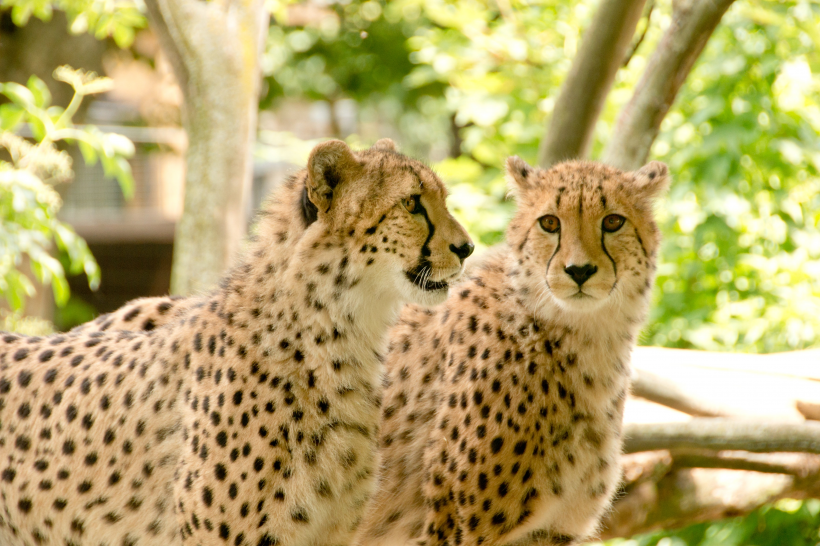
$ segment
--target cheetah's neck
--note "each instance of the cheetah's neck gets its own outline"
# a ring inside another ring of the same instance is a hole
[[[304,350],[320,357],[328,352],[327,343],[333,343],[333,357],[344,354],[361,362],[374,362],[384,353],[387,329],[395,322],[402,304],[397,293],[379,282],[379,278],[391,274],[374,267],[365,267],[356,240],[345,233],[331,233],[317,222],[307,225],[301,212],[304,175],[298,174],[276,192],[266,208],[259,230],[248,250],[253,259],[239,265],[233,270],[222,289],[225,312],[237,317],[249,314],[246,323],[258,322],[259,317],[268,323],[268,329],[262,334],[273,349],[287,337],[291,345],[298,334]]]

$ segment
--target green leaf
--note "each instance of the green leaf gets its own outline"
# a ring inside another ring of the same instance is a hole
[[[21,27],[26,25],[31,15],[32,15],[33,7],[30,3],[20,3],[12,7],[12,20],[16,26]]]
[[[24,119],[25,111],[15,104],[8,103],[0,105],[0,131],[15,132]]]
[[[133,42],[135,33],[133,28],[125,26],[118,25],[114,27],[113,34],[114,41],[120,48],[125,49],[129,47]]]
[[[4,277],[5,282],[7,286],[5,293],[6,300],[9,304],[12,310],[23,310],[26,297],[32,297],[35,293],[34,287],[28,278],[16,269],[8,272]]]
[[[85,163],[88,165],[95,165],[98,159],[97,152],[96,148],[86,140],[77,140],[77,142]]]
[[[70,289],[65,276],[55,276],[52,280],[52,288],[56,304],[61,307],[68,301],[70,294]]]
[[[131,140],[124,136],[116,133],[106,133],[104,136],[104,140],[107,147],[110,146],[112,155],[119,155],[127,157],[132,157],[135,152],[135,148]]]
[[[133,198],[135,184],[130,164],[124,157],[117,157],[115,161],[117,166],[116,173],[116,177],[125,198],[129,199]]]
[[[0,91],[13,102],[27,109],[36,107],[36,103],[34,95],[31,90],[24,86],[14,82],[9,82],[4,84],[0,87]]]
[[[49,107],[52,99],[51,94],[47,86],[41,79],[34,75],[31,75],[27,83],[27,87],[32,93],[34,103],[38,108],[45,109]]]
[[[35,117],[29,118],[29,125],[32,132],[33,137],[38,141],[42,141],[46,137],[47,131],[44,123],[39,119]]]

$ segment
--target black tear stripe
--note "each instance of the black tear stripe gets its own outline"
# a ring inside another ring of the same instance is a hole
[[[432,271],[432,263],[429,259],[432,253],[429,247],[429,244],[435,232],[435,227],[430,219],[427,211],[421,202],[421,195],[417,194],[412,196],[415,204],[414,214],[421,214],[426,222],[428,229],[428,234],[422,246],[420,254],[421,254],[418,264],[410,271],[406,273],[407,277],[411,282],[415,283],[420,273],[425,267],[429,267]],[[413,166],[405,165],[401,167],[412,174],[418,180],[419,188],[423,188],[423,183],[419,174]],[[432,281],[428,281],[427,286],[433,285],[446,287],[448,283],[437,283]]]
[[[423,216],[428,227],[428,235],[422,247],[421,252],[422,257],[426,258],[430,256],[431,252],[428,245],[434,234],[435,228],[429,217],[425,207],[421,204],[421,195],[413,195],[412,198],[414,200],[415,204],[414,214],[420,214]],[[423,188],[423,183],[419,174],[415,169],[415,168],[409,165],[402,166],[403,170],[409,171],[417,180],[420,188]],[[424,260],[430,265],[428,260]]]
[[[422,214],[428,227],[428,235],[421,249],[421,255],[417,264],[412,270],[405,272],[406,276],[410,282],[416,284],[424,268],[428,267],[432,270],[433,266],[429,259],[431,252],[428,245],[434,234],[435,228],[428,215],[427,211],[421,203],[421,195],[412,196],[415,203],[415,210],[414,214]],[[432,281],[427,280],[426,284],[429,289],[439,289],[448,287],[448,283]],[[424,286],[418,285],[424,288]]]
[[[633,227],[635,235],[641,247],[644,257],[648,259],[648,254],[643,243],[642,239],[639,234],[637,230],[637,228]]]
[[[547,266],[546,271],[546,275],[545,279],[548,287],[551,291],[548,278],[551,263],[553,259],[560,249],[561,241],[561,231],[559,227],[558,234],[558,243],[556,248],[549,260]]]
[[[414,213],[420,214],[423,216],[428,227],[428,235],[421,249],[421,256],[425,258],[425,261],[430,262],[426,258],[432,255],[428,245],[434,234],[435,228],[429,217],[425,207],[421,204],[421,195],[414,195],[412,197],[415,203],[415,209]]]
[[[562,186],[558,188],[558,194],[556,200],[556,208],[557,210],[560,206],[561,199],[564,192],[566,188]]]
[[[616,263],[609,253],[605,245],[605,241],[604,240],[606,232],[601,228],[601,246],[604,252],[611,262],[613,267],[614,275],[616,279],[615,283],[617,283],[617,268]],[[613,283],[613,288],[615,285]]]

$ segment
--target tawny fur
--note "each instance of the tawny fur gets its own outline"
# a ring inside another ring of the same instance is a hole
[[[634,336],[643,317],[659,238],[651,216],[651,201],[666,185],[666,167],[656,162],[635,173],[621,173],[598,165],[581,163],[563,165],[546,175],[513,158],[508,166],[520,209],[510,228],[509,239],[515,243],[491,254],[470,270],[470,280],[433,312],[409,305],[392,332],[388,366],[392,383],[388,387],[381,434],[383,460],[379,491],[369,506],[360,539],[365,544],[430,542],[427,531],[436,531],[432,542],[567,544],[593,533],[618,478],[619,433],[626,365]],[[603,289],[589,285],[593,292],[605,293],[604,301],[576,314],[542,282],[551,277],[558,292],[578,286],[562,271],[569,263],[586,258],[599,265],[608,261],[611,253],[615,268],[599,268]],[[88,327],[138,329],[163,324],[192,301],[149,297],[99,319]],[[534,224],[539,217],[562,212],[562,250]],[[602,218],[615,211],[625,215],[628,221],[619,229],[621,241],[601,232]],[[527,442],[538,439],[537,454],[519,442],[524,430]],[[495,439],[501,440],[498,454],[492,454]],[[460,440],[453,440],[453,422]],[[443,443],[449,450],[435,450]]]
[[[446,303],[431,310],[409,304],[402,313],[399,324],[391,330],[386,366],[388,376],[380,432],[381,465],[378,489],[370,504],[357,541],[363,546],[416,544],[426,546],[537,544],[544,545],[573,544],[594,534],[602,513],[608,508],[619,480],[623,405],[628,386],[630,353],[646,313],[660,235],[652,218],[652,200],[666,185],[666,166],[655,162],[632,174],[594,163],[570,162],[545,170],[531,168],[517,157],[508,161],[508,171],[519,208],[508,229],[507,244],[473,268],[467,281],[453,290]],[[564,268],[589,264],[598,270],[579,287]],[[601,223],[612,213],[626,218],[616,232],[603,232]],[[539,220],[550,214],[560,220],[560,229],[550,234],[540,227]]]
[[[317,146],[306,169],[278,190],[258,221],[258,232],[242,262],[229,273],[215,294],[176,301],[146,300],[100,322],[96,331],[84,327],[67,334],[39,339],[10,334],[0,336],[0,544],[143,546],[151,544],[340,545],[349,543],[375,484],[377,433],[381,395],[381,365],[386,333],[404,302],[437,303],[445,298],[447,282],[457,276],[472,246],[465,232],[446,211],[444,186],[428,168],[397,153],[388,140],[357,154],[338,141]],[[118,330],[117,321],[137,327],[131,332]],[[150,309],[157,321],[139,315]]]

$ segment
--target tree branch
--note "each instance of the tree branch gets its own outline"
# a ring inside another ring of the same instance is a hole
[[[767,354],[756,354],[704,351],[655,347],[636,347],[633,352],[632,359],[633,364],[649,368],[660,363],[670,366],[684,365],[701,368],[741,372],[779,375],[820,381],[820,349],[813,349]]]
[[[642,17],[646,21],[642,30],[638,38],[631,46],[622,63],[622,67],[626,67],[629,63],[643,42],[650,27],[652,13],[655,6],[655,1],[653,0],[645,7],[646,15]]]
[[[656,50],[651,57],[630,101],[620,114],[602,157],[604,162],[625,170],[633,170],[643,165],[646,161],[663,119],[674,101],[679,90],[723,15],[734,0],[679,0],[673,3],[672,21]]]
[[[797,410],[801,412],[806,419],[815,420],[820,420],[820,403],[812,403],[798,400],[796,403]]]
[[[586,155],[591,141],[594,127],[618,69],[621,65],[641,15],[645,0],[602,0],[589,28],[585,32],[580,48],[554,107],[552,117],[539,151],[539,165],[546,167],[563,160]]]
[[[634,395],[694,416],[705,417],[718,417],[727,416],[726,412],[707,401],[698,398],[680,388],[678,384],[662,376],[643,369],[633,367],[632,372],[631,391]]]
[[[741,451],[718,451],[684,450],[671,453],[674,466],[681,468],[717,468],[739,470],[745,470],[766,473],[786,474],[800,477],[820,473],[820,456],[806,453],[752,453]]]
[[[638,474],[642,480],[625,484],[624,493],[614,504],[602,525],[601,538],[627,537],[659,529],[670,529],[700,522],[748,514],[762,505],[783,498],[805,499],[820,496],[820,457],[806,455],[805,472],[792,475],[708,468],[674,468],[663,475],[664,468],[668,468],[669,452],[652,452],[657,463],[655,474]],[[637,455],[624,457],[625,474],[629,476],[630,458]],[[639,462],[640,468],[645,468],[646,460]]]
[[[808,418],[820,418],[820,381],[814,381],[820,362],[820,351],[812,350],[762,355],[695,351],[641,347],[634,351],[632,361],[632,393],[637,396],[695,416],[723,416],[801,422]],[[724,386],[730,383],[734,388],[727,390]]]
[[[696,418],[689,421],[678,423],[648,424],[625,424],[624,429],[624,453],[631,453],[661,449],[672,449],[740,450],[760,453],[767,452],[802,452],[820,454],[820,423],[809,423],[744,421],[716,418]]]
[[[764,355],[709,352],[640,347],[633,352],[633,394],[693,415],[730,415],[744,419],[697,418],[684,422],[665,424],[625,424],[625,450],[631,453],[623,457],[624,482],[620,494],[603,524],[602,538],[625,537],[658,529],[669,529],[699,522],[747,514],[765,504],[783,498],[807,498],[820,496],[820,423],[805,422],[803,418],[815,415],[820,404],[820,385],[817,380],[820,351],[813,350]]]

